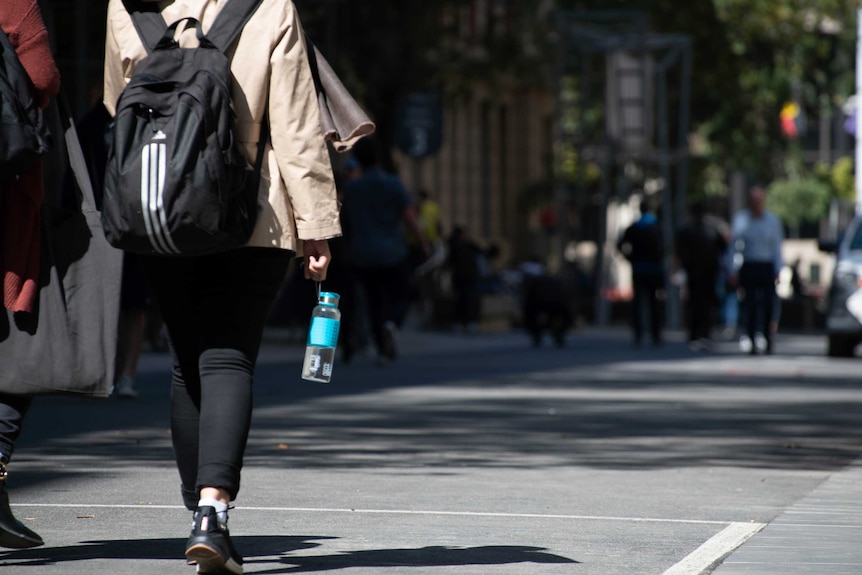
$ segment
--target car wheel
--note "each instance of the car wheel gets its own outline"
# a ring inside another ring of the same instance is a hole
[[[829,357],[853,357],[857,341],[851,337],[840,335],[828,335],[828,348],[827,352]]]

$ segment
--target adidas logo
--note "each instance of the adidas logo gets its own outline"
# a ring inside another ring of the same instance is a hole
[[[152,138],[153,141],[166,140],[167,136],[163,131],[159,130]]]

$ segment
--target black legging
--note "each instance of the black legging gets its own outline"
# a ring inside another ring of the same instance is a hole
[[[20,433],[25,416],[31,405],[33,400],[32,396],[9,395],[0,393],[0,453],[6,461],[10,458],[14,449],[14,444]]]
[[[171,425],[173,446],[182,484],[183,501],[189,510],[196,509],[201,487],[224,488],[234,500],[239,490],[241,469],[252,415],[252,384],[255,365],[268,313],[287,271],[292,254],[283,250],[260,248],[245,248],[209,256],[176,258],[160,257],[141,258],[168,332],[173,362],[173,380],[171,398]]]

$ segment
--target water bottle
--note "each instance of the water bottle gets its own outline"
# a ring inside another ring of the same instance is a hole
[[[337,293],[323,292],[319,294],[319,303],[313,310],[302,372],[303,380],[324,383],[329,383],[331,379],[340,325],[341,312],[337,309],[340,297]]]

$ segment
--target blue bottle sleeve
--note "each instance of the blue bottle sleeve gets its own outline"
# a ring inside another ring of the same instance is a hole
[[[336,347],[338,339],[340,325],[340,321],[336,319],[320,317],[313,317],[309,332],[307,344],[311,346],[322,347]]]

